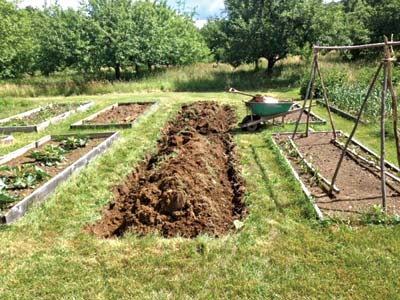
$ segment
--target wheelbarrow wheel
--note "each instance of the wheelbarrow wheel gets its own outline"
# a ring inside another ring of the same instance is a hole
[[[254,132],[259,128],[260,124],[261,123],[251,125],[249,126],[245,126],[246,124],[251,122],[260,120],[261,118],[260,116],[252,115],[254,116],[248,115],[242,120],[241,126],[244,131],[253,132]]]

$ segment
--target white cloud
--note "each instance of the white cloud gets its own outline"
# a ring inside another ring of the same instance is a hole
[[[195,22],[195,26],[200,29],[207,23],[207,20],[196,20]]]

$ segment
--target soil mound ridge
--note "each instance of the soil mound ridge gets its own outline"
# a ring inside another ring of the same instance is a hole
[[[236,121],[235,114],[232,108],[212,102],[200,102],[184,106],[174,121],[167,124],[160,140],[157,154],[150,157],[125,178],[124,182],[114,188],[115,199],[106,207],[102,220],[86,229],[101,237],[121,236],[127,231],[132,231],[142,235],[157,232],[165,237],[182,236],[191,238],[203,233],[215,236],[223,235],[233,227],[234,220],[240,219],[247,213],[243,200],[244,190],[243,181],[238,170],[238,162],[232,137],[226,132],[234,126]]]

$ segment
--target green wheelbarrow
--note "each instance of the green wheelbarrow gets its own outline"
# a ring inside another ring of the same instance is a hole
[[[302,108],[296,109],[291,109],[295,102],[292,101],[278,101],[273,98],[260,95],[252,95],[241,92],[235,89],[231,88],[229,92],[253,97],[250,101],[244,102],[246,106],[250,113],[244,118],[240,125],[242,129],[246,131],[253,132],[257,130],[261,124],[265,124],[269,121],[279,117],[284,117],[290,114],[295,113],[302,110]]]

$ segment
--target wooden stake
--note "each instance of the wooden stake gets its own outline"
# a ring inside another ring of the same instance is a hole
[[[333,186],[336,181],[339,171],[348,147],[350,143],[354,136],[360,122],[361,117],[366,105],[367,101],[368,100],[375,85],[383,65],[381,62],[371,82],[366,96],[362,104],[357,116],[357,119],[350,135],[347,140],[344,148],[340,158],[337,165],[335,172],[332,179],[332,185],[329,191],[331,195],[333,192]]]
[[[318,61],[318,58],[316,61],[316,68],[318,72],[320,78],[321,86],[323,91],[323,95],[326,105],[333,133],[333,136],[335,140],[337,137],[333,119],[328,98],[327,93],[326,87],[325,87],[323,78]]]
[[[323,46],[315,45],[313,46],[314,50],[319,50],[317,51],[324,50],[349,50],[364,49],[379,48],[383,48],[385,47],[385,43],[377,43],[373,44],[369,44],[350,46]],[[400,41],[390,41],[392,42],[388,42],[387,45],[392,46],[400,46]]]
[[[398,129],[398,101],[395,89],[393,85],[392,72],[392,62],[390,62],[391,58],[391,50],[389,46],[386,44],[388,44],[388,40],[386,36],[385,37],[385,58],[387,62],[388,82],[389,92],[390,90],[392,101],[392,109],[393,125],[393,129],[396,146],[398,166],[400,166],[400,139]]]
[[[380,159],[381,177],[381,182],[382,202],[382,206],[385,213],[387,212],[386,193],[386,185],[385,162],[385,107],[386,103],[385,102],[387,94],[388,84],[388,64],[391,62],[385,61],[384,64],[384,79],[382,92],[381,107],[381,155]]]
[[[297,135],[298,128],[301,121],[301,118],[305,109],[307,100],[311,97],[310,96],[312,97],[311,92],[312,86],[314,85],[316,69],[315,70],[316,64],[317,56],[318,55],[314,54],[314,58],[312,63],[310,80],[308,86],[303,104],[302,109],[300,113],[297,121],[295,127],[292,137],[294,140],[296,133]]]

